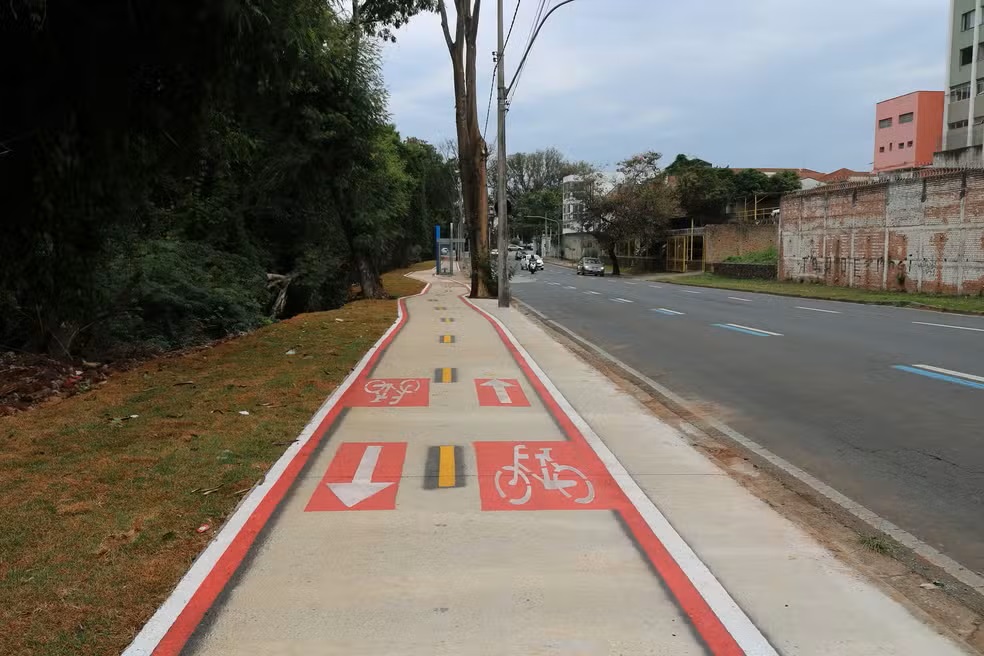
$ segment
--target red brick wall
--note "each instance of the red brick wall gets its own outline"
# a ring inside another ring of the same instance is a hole
[[[763,251],[771,246],[777,248],[778,236],[778,230],[776,225],[760,225],[720,224],[704,227],[705,261],[709,263],[715,263],[722,262],[728,257]]]
[[[910,180],[839,189],[818,189],[786,195],[782,203],[779,277],[783,279],[819,281],[842,286],[952,294],[979,294],[984,290],[984,171],[966,171]]]

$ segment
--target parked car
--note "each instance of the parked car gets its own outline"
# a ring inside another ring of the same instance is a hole
[[[590,275],[605,276],[605,269],[603,264],[598,258],[590,257],[583,257],[577,262],[576,269],[576,275]]]

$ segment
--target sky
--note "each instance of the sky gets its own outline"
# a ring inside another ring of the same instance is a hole
[[[650,149],[664,154],[666,164],[681,152],[722,166],[809,168],[827,172],[843,167],[871,170],[876,102],[916,90],[940,90],[944,86],[948,3],[942,0],[577,0],[556,10],[543,27],[512,96],[507,129],[507,153],[556,147],[570,158],[613,170],[618,161]],[[451,67],[437,14],[423,14],[396,32],[397,42],[383,47],[383,70],[392,118],[401,134],[439,144],[455,137]],[[485,123],[496,39],[495,0],[484,0],[480,19],[477,76],[481,125]],[[507,78],[512,78],[528,38],[539,0],[522,0],[506,53]],[[494,102],[485,140],[495,142],[496,120]],[[517,3],[504,0],[507,26]]]

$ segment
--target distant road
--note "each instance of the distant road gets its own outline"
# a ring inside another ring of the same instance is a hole
[[[977,572],[984,573],[984,318],[881,306],[864,305],[646,282],[622,278],[577,277],[572,269],[549,265],[531,279],[527,272],[517,272],[513,291],[518,298],[684,397],[710,407],[727,424]]]

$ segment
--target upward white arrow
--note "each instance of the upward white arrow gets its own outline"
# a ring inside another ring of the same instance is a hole
[[[513,387],[513,385],[504,381],[497,379],[493,379],[482,384],[483,387],[489,387],[495,390],[498,401],[502,404],[512,404],[512,401],[507,391],[508,388]]]
[[[382,450],[382,446],[376,445],[371,445],[366,448],[351,482],[331,483],[326,484],[345,506],[350,508],[392,485],[392,482],[375,482],[371,480],[378,461],[379,456]]]

